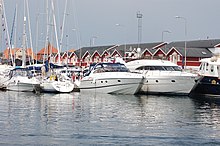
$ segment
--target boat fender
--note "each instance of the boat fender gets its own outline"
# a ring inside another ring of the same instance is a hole
[[[75,81],[76,80],[76,76],[74,72],[72,75],[72,80]]]
[[[50,80],[56,80],[56,76],[55,75],[51,75],[50,78]]]
[[[92,83],[95,84],[96,84],[96,79],[94,77]]]

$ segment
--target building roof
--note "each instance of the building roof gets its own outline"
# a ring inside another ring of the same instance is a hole
[[[81,57],[88,51],[91,55],[96,51],[101,55],[104,51],[110,48],[116,46],[114,45],[110,45],[106,46],[98,46],[88,47],[84,47],[75,51],[75,54],[80,57],[80,50],[81,52]]]
[[[188,48],[214,48],[215,46],[216,45],[220,43],[220,39],[212,39],[208,40],[209,39],[205,40],[199,40],[187,41],[186,46]],[[185,47],[185,41],[180,41],[178,42],[172,42],[166,45],[167,48],[176,47]]]
[[[124,53],[125,52],[129,52],[134,51],[138,48],[140,48],[142,53],[145,49],[147,49],[151,52],[154,53],[156,49],[152,49],[155,47],[161,44],[163,42],[156,42],[154,43],[148,43],[134,44],[129,44],[121,45],[117,47],[117,50]]]
[[[32,56],[32,52],[34,56],[35,59],[36,57],[34,53],[31,48],[27,48],[26,51],[26,55],[28,56]],[[6,48],[3,53],[5,58],[6,59],[10,58],[9,55],[10,57],[9,52],[10,54],[9,48]],[[11,49],[12,56],[15,56],[13,55],[17,53],[15,52],[22,51],[22,48],[15,48]]]
[[[49,43],[47,48],[43,48],[36,54],[42,55],[47,54],[58,53],[58,51],[55,47],[50,44]]]
[[[68,52],[74,52],[75,50],[76,49],[72,49],[68,50]]]
[[[212,57],[213,54],[212,53],[209,49],[205,48],[187,48],[186,51],[186,56],[189,57],[198,57],[207,58]],[[175,47],[176,50],[180,53],[181,53],[182,56],[185,56],[185,48],[183,47]]]

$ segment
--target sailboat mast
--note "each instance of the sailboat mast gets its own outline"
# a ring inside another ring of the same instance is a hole
[[[47,48],[49,52],[49,0],[46,0],[46,22],[47,20],[46,29],[46,39],[44,52],[43,57],[43,65],[45,63],[46,53],[47,53],[46,50],[47,52]],[[49,55],[48,53],[47,55]]]
[[[61,32],[60,47],[60,51],[62,51],[62,47],[63,37],[64,32],[65,20],[66,16],[67,4],[67,0],[66,0],[65,5],[64,13],[62,26],[61,29],[62,27]]]
[[[22,49],[22,67],[25,67],[26,65],[26,29],[25,31],[26,27],[26,17],[25,4],[25,0],[24,2],[24,19],[23,30],[23,34]]]
[[[24,21],[23,32],[23,36],[22,49],[22,67],[25,67],[26,65],[26,30],[25,32],[26,24],[26,18],[24,15]]]
[[[29,1],[25,0],[27,9],[28,25],[29,32],[30,42],[30,46],[32,51],[31,54],[32,62],[34,65],[34,58],[33,49],[32,36],[30,22],[29,8],[29,6],[28,2]],[[31,62],[30,61],[30,63],[31,63]]]
[[[17,9],[17,5],[16,4],[14,15],[12,26],[11,30],[10,43],[12,46],[12,42],[14,30],[15,25],[16,15],[17,14],[16,11],[17,13],[16,7]]]
[[[16,48],[16,25],[17,21],[16,23],[17,17],[17,3],[16,5],[14,15],[13,24],[12,25],[11,34],[10,41],[12,48]],[[16,56],[16,52],[15,50],[13,56],[14,54],[14,59],[13,57],[15,63]],[[15,37],[14,42],[12,45],[13,35]],[[14,31],[15,29],[15,33],[14,35]]]
[[[38,42],[38,38],[39,24],[39,10],[38,13],[36,20],[36,38],[35,42],[36,40],[35,44],[36,42],[35,46],[35,50],[36,52],[35,51],[36,57],[36,65],[37,63],[38,56],[37,56]]]
[[[2,15],[2,19],[4,19],[4,22],[2,23],[5,23],[5,28],[3,28],[7,30],[6,31],[7,38],[6,38],[9,42],[10,40],[8,28],[6,16],[5,12],[4,1],[3,0],[1,1],[3,13]],[[14,62],[11,49],[12,49],[11,44],[12,43],[8,42],[7,43],[8,46],[7,46],[9,50],[10,57],[12,62],[12,65],[14,65]]]
[[[51,2],[52,6],[53,19],[54,23],[55,35],[56,40],[58,53],[57,52],[58,56],[58,64],[62,63],[61,62],[60,59],[60,51],[59,47],[58,38],[57,29],[55,16],[54,5],[53,0],[52,0],[52,4]]]
[[[2,24],[3,26],[2,18],[1,18],[3,14],[2,0],[0,0],[0,41],[2,44],[2,31],[3,29]],[[2,47],[4,45],[1,44],[0,46]]]

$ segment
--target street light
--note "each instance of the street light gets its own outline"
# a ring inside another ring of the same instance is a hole
[[[79,65],[81,68],[82,62],[82,56],[81,43],[81,34],[79,30],[75,28],[72,28],[72,31],[76,33],[76,42],[78,47],[76,47],[80,50],[79,55]]]
[[[164,33],[171,33],[171,32],[167,30],[163,30],[165,31],[162,31],[162,43],[163,41]]]
[[[95,43],[95,39],[97,39],[97,36],[92,36],[90,39],[90,48],[92,45],[93,47]]]
[[[184,62],[184,69],[186,66],[186,49],[187,41],[186,43],[187,33],[187,19],[185,17],[175,16],[175,18],[184,20],[185,26],[185,48],[184,53],[185,57]]]
[[[143,14],[139,11],[138,10],[136,17],[137,15],[138,23],[138,49],[139,47],[139,46],[141,42],[142,38],[142,22]]]
[[[124,36],[125,37],[124,40],[125,38],[124,42],[125,40],[124,45],[124,57],[127,57],[126,56],[126,29],[125,25],[119,24],[114,24],[118,27],[123,27],[124,29]],[[124,59],[125,59],[126,58],[124,58]]]

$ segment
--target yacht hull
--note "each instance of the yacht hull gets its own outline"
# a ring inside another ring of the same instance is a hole
[[[155,94],[180,95],[188,95],[193,87],[195,83],[195,77],[191,76],[161,76],[149,77],[150,76],[146,77],[142,87],[140,90],[140,93],[147,94]]]
[[[220,99],[220,79],[217,77],[205,76],[201,76],[197,81],[196,83],[190,92],[189,96],[193,98],[199,98],[197,99],[206,98],[211,98]]]
[[[7,76],[0,75],[0,89],[6,89],[8,81],[11,79]]]
[[[39,90],[40,83],[34,79],[30,79],[26,77],[12,77],[7,84],[6,89],[9,90],[13,91],[26,92],[35,92]]]
[[[74,84],[70,82],[53,81],[43,81],[45,82],[41,83],[40,88],[41,86],[41,91],[44,92],[60,93],[67,93],[72,92],[74,88]]]
[[[87,79],[82,80],[80,84],[80,92],[94,92],[98,93],[117,94],[134,94],[138,93],[141,87],[143,82],[143,79],[138,73],[139,77],[136,76],[132,77],[132,73],[128,74],[129,73],[103,73],[105,74],[100,73],[99,76],[92,78],[91,77]]]
[[[37,85],[29,84],[30,83],[25,83],[19,82],[21,83],[11,83],[7,86],[7,90],[13,91],[26,92],[34,92]]]

